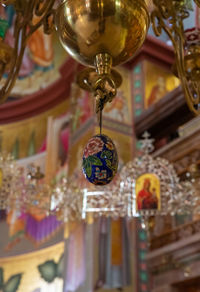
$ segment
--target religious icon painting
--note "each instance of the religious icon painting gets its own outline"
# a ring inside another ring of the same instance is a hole
[[[144,66],[145,84],[144,106],[145,109],[147,109],[151,106],[156,103],[164,97],[167,93],[172,91],[174,89],[180,85],[180,83],[179,79],[175,77],[172,73],[153,63],[148,61],[144,61]]]
[[[151,173],[147,173],[142,175],[137,178],[135,186],[136,202],[136,211],[139,212],[146,210],[154,210],[156,211],[161,209],[160,185],[160,181],[157,175]]]

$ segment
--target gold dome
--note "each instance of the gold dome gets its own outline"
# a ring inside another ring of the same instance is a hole
[[[146,36],[149,24],[149,17],[145,1],[141,0],[68,0],[63,2],[57,10],[56,19],[56,26],[59,33],[60,41],[68,53],[79,62],[85,65],[94,66],[95,60],[95,56],[98,54],[107,54],[111,56],[113,65],[115,66],[124,62],[131,58],[142,45]]]

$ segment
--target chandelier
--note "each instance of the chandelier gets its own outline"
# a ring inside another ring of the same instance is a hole
[[[180,185],[179,179],[172,165],[167,160],[160,157],[155,158],[150,154],[154,149],[153,143],[154,139],[150,139],[150,135],[146,132],[145,132],[142,139],[138,141],[141,146],[141,152],[140,156],[127,163],[123,168],[120,174],[122,183],[121,191],[125,194],[131,194],[133,204],[132,205],[132,216],[138,216],[147,217],[149,216],[173,214],[177,213],[179,201],[178,198],[178,194],[185,190]]]
[[[102,216],[107,217],[113,218],[126,217],[131,217],[132,215],[131,208],[132,210],[132,203],[131,194],[123,194],[120,190],[120,178],[118,174],[113,181],[109,185],[103,186],[92,186],[94,185],[82,187],[78,185],[76,180],[75,180],[70,177],[70,181],[64,178],[54,187],[53,197],[55,204],[53,209],[53,213],[57,215],[58,219],[65,222],[77,220],[87,220],[88,216],[92,215],[93,218],[97,218]]]
[[[187,173],[188,180],[181,182],[178,177],[172,165],[165,159],[159,157],[155,158],[150,154],[153,150],[153,142],[148,133],[144,133],[143,138],[139,141],[141,145],[141,155],[126,164],[118,173],[111,183],[105,186],[99,186],[89,185],[84,181],[77,177],[77,173],[69,178],[64,176],[49,184],[45,182],[44,177],[39,168],[31,164],[25,169],[17,165],[12,156],[4,153],[0,155],[0,209],[8,210],[15,209],[22,212],[29,212],[36,213],[43,216],[56,215],[59,220],[64,222],[86,220],[91,213],[94,218],[102,216],[114,218],[124,217],[129,218],[138,217],[142,217],[142,225],[147,228],[152,216],[161,215],[183,215],[190,214],[198,216],[200,211],[199,182],[199,171],[192,169]]]
[[[77,174],[73,175],[69,178],[63,178],[54,186],[53,191],[52,201],[55,201],[51,210],[61,220],[65,222],[76,220],[86,220],[90,213],[95,218],[101,216],[115,218],[124,217],[128,218],[141,217],[145,228],[152,216],[161,215],[179,215],[194,214],[194,209],[197,214],[197,207],[200,200],[198,193],[196,193],[193,185],[193,181],[188,180],[181,182],[178,177],[172,165],[167,160],[160,157],[155,158],[150,154],[154,150],[153,141],[146,131],[139,142],[141,146],[141,152],[140,156],[127,163],[118,173],[111,183],[105,186],[99,186],[89,185],[83,182],[79,186],[81,179],[77,178]]]
[[[123,0],[115,1],[108,1],[104,0],[98,1],[86,1],[74,0],[62,2],[55,14],[55,22],[61,43],[68,53],[79,62],[91,68],[83,70],[78,76],[78,82],[81,87],[92,92],[95,98],[96,108],[96,114],[98,114],[99,120],[100,134],[93,137],[89,140],[86,146],[83,157],[83,171],[88,181],[96,185],[105,185],[111,182],[116,174],[118,166],[118,158],[115,146],[111,139],[102,133],[102,112],[106,103],[111,102],[117,93],[117,88],[121,83],[121,75],[111,67],[116,66],[128,61],[137,51],[142,45],[145,39],[149,25],[149,17],[146,5],[143,0],[137,0],[127,1]]]
[[[27,169],[20,166],[17,163],[10,154],[2,153],[0,155],[0,210],[16,210],[19,212],[33,212],[38,214],[47,216],[51,214],[52,206],[52,189],[51,185],[47,184],[43,181],[44,176],[41,172],[39,167],[36,167],[32,164],[27,166]]]
[[[200,102],[200,83],[199,85],[200,69],[199,63],[200,57],[200,44],[199,29],[197,28],[186,30],[184,28],[184,22],[190,15],[189,11],[192,10],[192,1],[184,0],[153,0],[155,8],[151,14],[151,20],[154,32],[156,36],[160,36],[163,30],[167,34],[172,43],[174,49],[175,55],[175,70],[178,77],[180,78],[185,97],[190,110],[194,112],[195,114],[199,114]],[[200,1],[198,0],[193,1],[200,7]]]
[[[13,158],[10,154],[3,153],[0,157],[0,209],[6,209],[16,203],[15,202],[14,198],[18,197],[17,196],[17,190],[16,185],[17,187],[19,180],[20,182],[20,171],[17,166],[16,163]]]
[[[199,218],[200,210],[200,172],[199,165],[197,164],[191,164],[186,175],[187,180],[183,181],[184,186],[186,183],[186,187],[187,187],[189,183],[189,187],[190,191],[189,190],[187,198],[184,198],[180,197],[181,200],[186,202],[185,204],[187,207],[188,213],[193,215],[194,220],[196,217]],[[190,186],[191,184],[193,186],[192,191],[192,197],[191,194],[191,190]]]
[[[77,75],[77,80],[80,86],[85,89],[93,92],[96,99],[96,112],[100,113],[106,102],[111,102],[115,96],[117,88],[121,85],[121,75],[111,67],[125,62],[132,57],[143,44],[149,25],[149,15],[145,1],[141,0],[125,1],[127,0],[110,0],[82,1],[78,0],[61,2],[54,0],[43,1],[39,0],[0,0],[0,4],[5,6],[9,5],[13,5],[16,15],[14,26],[14,43],[13,47],[6,44],[4,40],[8,26],[6,19],[0,19],[0,80],[6,72],[8,76],[3,86],[0,91],[0,103],[3,103],[9,96],[17,78],[28,39],[38,28],[43,27],[44,33],[49,34],[52,30],[55,22],[58,31],[60,40],[67,52],[79,62],[89,67]],[[174,48],[175,56],[175,70],[181,81],[187,103],[189,107],[195,114],[199,114],[199,106],[200,102],[199,91],[199,78],[200,74],[199,61],[200,56],[199,41],[199,30],[191,31],[185,31],[184,26],[184,20],[189,17],[192,6],[192,0],[147,0],[147,5],[149,3],[151,20],[154,32],[156,36],[160,36],[163,30],[167,34],[171,41]],[[200,0],[194,0],[194,3],[200,7]]]

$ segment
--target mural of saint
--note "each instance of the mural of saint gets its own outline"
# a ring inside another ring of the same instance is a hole
[[[159,76],[157,80],[157,84],[154,86],[153,87],[147,101],[147,108],[158,101],[163,97],[165,96],[168,91],[167,90],[166,86],[166,82],[164,78],[165,77]]]
[[[155,175],[151,174],[146,174],[139,177],[136,182],[136,207],[138,211],[141,210],[146,210],[159,209],[160,207],[160,184],[159,180]]]
[[[156,103],[164,97],[169,92],[170,92],[176,88],[180,85],[180,83],[179,79],[174,76],[171,72],[164,69],[160,66],[152,62],[146,61],[144,61],[145,86],[144,108],[147,109],[152,105]]]
[[[7,19],[8,23],[8,28],[5,39],[5,42],[12,47],[14,47],[14,35],[13,37],[14,31],[14,27],[13,25],[15,21],[15,17],[16,18],[14,9],[12,5],[10,5],[6,7],[0,6],[0,17],[3,19]],[[19,78],[23,78],[31,74],[34,68],[34,64],[30,57],[28,53],[28,48],[26,48],[25,51],[23,59],[22,65],[19,72]]]
[[[78,129],[92,116],[93,110],[93,105],[92,100],[87,92],[81,91],[80,92],[80,97],[77,98],[76,102],[77,104],[73,118],[72,127],[72,132],[74,132]]]
[[[52,42],[52,35],[48,35],[43,33],[43,27],[40,27],[40,28],[36,30],[30,38],[28,42],[28,46],[32,57],[32,59],[39,68],[45,70],[45,68],[49,70],[53,62],[53,55],[54,57]],[[33,23],[35,26],[40,19],[40,17],[34,16],[33,19]]]
[[[118,90],[118,95],[113,99],[112,103],[108,103],[105,107],[104,112],[104,116],[108,117],[112,119],[120,121],[125,123],[128,121],[129,115],[127,101],[127,99],[122,91]]]
[[[56,81],[60,77],[59,66],[64,62],[66,58],[66,54],[60,50],[59,46],[55,45],[55,41],[57,45],[57,41],[53,34],[48,35],[44,33],[42,26],[32,34],[27,41],[27,45],[25,49],[23,59],[15,85],[12,91],[12,97],[18,98],[25,95],[34,93]],[[14,25],[16,18],[16,14],[14,9],[12,5],[4,6],[0,5],[0,20],[7,20],[7,29],[4,41],[8,45],[13,49],[15,41],[14,32]],[[5,80],[10,72],[8,70],[3,76],[3,78],[0,83],[0,88],[5,84]],[[39,16],[33,15],[32,23],[35,25],[40,21],[41,17]],[[59,58],[55,58],[54,54],[54,50],[58,51],[60,56]],[[41,2],[41,7],[43,5]]]

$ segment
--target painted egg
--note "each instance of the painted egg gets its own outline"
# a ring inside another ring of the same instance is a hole
[[[105,185],[111,182],[117,172],[118,164],[118,157],[117,153],[116,148],[112,140],[108,136],[101,134],[103,135],[97,135],[91,138],[88,142],[85,148],[83,156],[83,171],[88,181],[96,185]]]

